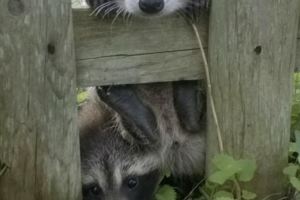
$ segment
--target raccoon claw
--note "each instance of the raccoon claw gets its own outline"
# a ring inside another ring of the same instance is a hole
[[[135,92],[134,87],[129,85],[120,85],[118,86],[112,86],[96,87],[97,93],[100,99],[120,115],[122,123],[127,132],[136,139],[142,144],[153,144],[157,143],[158,139],[157,126],[156,118],[152,110],[146,105],[142,101]]]
[[[177,82],[173,83],[173,87],[174,91],[173,93],[174,97],[174,104],[177,114],[178,117],[182,127],[189,132],[193,133],[200,132],[200,131],[202,127],[201,121],[203,114],[205,106],[205,100],[201,94],[200,94],[197,81],[180,81],[182,82]]]

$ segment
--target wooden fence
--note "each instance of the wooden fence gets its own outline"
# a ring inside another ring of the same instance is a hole
[[[142,83],[162,81],[189,80],[204,78],[203,64],[200,56],[199,58],[199,48],[191,26],[181,16],[148,21],[135,19],[132,23],[125,23],[122,17],[113,24],[111,20],[102,20],[98,18],[89,16],[90,11],[85,9],[76,9],[73,13],[74,21],[77,67],[78,76],[77,83],[82,86],[87,86],[109,84]],[[198,25],[201,36],[204,41],[204,47],[207,48],[208,28],[208,16],[204,14],[199,19]],[[300,29],[297,38],[297,51],[296,68],[300,68]]]
[[[90,16],[87,10],[74,10],[72,19],[71,3],[67,0],[25,0],[1,0],[0,6],[0,159],[10,168],[0,180],[0,200],[51,200],[69,200],[80,199],[80,172],[79,143],[76,128],[76,87],[97,85],[204,79],[201,59],[196,40],[190,25],[180,17],[172,17],[155,21],[135,20],[125,24],[121,18],[113,24],[108,20],[100,21]],[[286,162],[287,154],[292,83],[291,78],[294,67],[300,65],[300,36],[297,30],[300,9],[299,0],[280,1],[240,0],[219,0],[213,2],[209,27],[209,57],[210,61],[213,93],[224,138],[225,149],[237,157],[247,156],[256,159],[260,167],[253,186],[261,197],[270,192],[283,190],[283,178],[279,171]],[[209,114],[208,125],[208,159],[215,154],[217,147],[215,140],[216,133],[214,123]],[[207,49],[208,46],[208,21],[206,16],[197,24]],[[262,52],[253,51],[257,46]],[[277,183],[270,185],[270,179]]]

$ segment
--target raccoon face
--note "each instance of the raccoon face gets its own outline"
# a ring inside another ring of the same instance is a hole
[[[145,152],[137,147],[132,146],[121,137],[119,133],[114,132],[110,126],[103,129],[103,133],[100,129],[98,132],[81,135],[81,151],[82,173],[82,188],[83,200],[152,200],[161,176],[161,171],[158,156],[152,153]]]
[[[127,177],[118,185],[113,188],[109,188],[106,194],[104,191],[97,181],[96,181],[83,185],[83,200],[152,200],[155,189],[154,185],[155,186],[157,182],[158,173],[155,171],[142,175],[131,175]]]
[[[157,186],[162,176],[162,168],[161,159],[159,153],[155,151],[151,151],[147,144],[154,145],[156,140],[152,134],[155,133],[156,121],[150,109],[141,103],[137,97],[133,94],[133,90],[124,87],[118,87],[110,92],[99,91],[99,94],[114,111],[107,111],[97,103],[87,102],[86,106],[83,105],[79,113],[79,121],[86,122],[90,121],[90,124],[85,124],[80,127],[80,141],[82,184],[83,200],[152,200]],[[118,123],[124,124],[124,129],[135,134],[136,139],[134,143],[130,142],[122,137]],[[115,111],[122,116],[122,122],[117,122],[114,118]],[[101,114],[107,115],[104,119]],[[94,111],[100,109],[99,113]]]
[[[123,13],[127,13],[140,16],[149,17],[158,17],[168,15],[176,12],[181,10],[182,11],[186,9],[194,8],[198,8],[207,7],[209,0],[87,0],[88,5],[96,12],[106,11],[105,13],[115,12],[118,14]]]

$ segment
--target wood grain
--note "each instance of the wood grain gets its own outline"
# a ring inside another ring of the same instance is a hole
[[[38,1],[32,0],[5,0],[0,2],[0,95],[0,159],[10,168],[0,181],[0,200],[79,200],[81,192],[80,175],[79,142],[76,123],[76,85],[75,62],[71,8],[70,0],[42,0]]]
[[[86,86],[112,84],[139,83],[173,81],[184,79],[187,80],[192,80],[196,78],[204,78],[202,59],[194,57],[198,48],[195,36],[189,23],[180,16],[173,16],[165,18],[151,20],[147,19],[132,19],[128,22],[121,17],[113,23],[111,18],[105,19],[89,16],[90,12],[88,9],[74,9],[75,44],[78,75],[77,81],[79,86]],[[208,18],[207,13],[203,13],[198,24],[199,30],[204,43],[205,48],[207,48],[208,30]],[[300,66],[300,32],[299,30],[298,39],[297,66]],[[177,58],[175,62],[170,58]]]
[[[298,30],[297,45],[296,62],[296,67],[295,71],[300,72],[300,22],[298,26],[299,27]]]
[[[78,73],[78,85],[83,86],[110,84],[139,83],[170,81],[175,80],[203,78],[202,60],[196,56],[197,52],[200,54],[193,31],[190,24],[186,20],[179,16],[175,16],[157,19],[133,19],[128,23],[121,18],[112,23],[112,19],[103,20],[89,15],[89,10],[83,9],[74,9],[74,21],[76,52],[77,67]],[[204,13],[199,22],[199,30],[207,48],[207,15]]]
[[[257,199],[262,199],[271,194],[284,193],[286,184],[282,169],[287,165],[290,134],[290,120],[291,112],[290,105],[292,94],[292,76],[295,65],[296,40],[297,36],[300,7],[300,0],[285,1],[277,0],[268,1],[254,0],[219,0],[213,2],[211,11],[210,26],[209,55],[213,94],[226,152],[237,158],[247,158],[256,160],[258,168],[253,181],[247,187],[258,194]],[[211,172],[213,166],[211,160],[218,150],[215,124],[209,110],[208,129],[207,171]],[[269,199],[280,199],[278,195]]]

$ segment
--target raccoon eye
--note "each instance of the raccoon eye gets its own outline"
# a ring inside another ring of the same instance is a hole
[[[127,185],[129,189],[135,189],[133,188],[137,187],[138,183],[138,181],[136,177],[130,177],[127,181]]]
[[[101,194],[101,188],[97,185],[93,186],[91,189],[90,187],[90,191],[93,195],[97,196]]]
[[[100,196],[102,192],[102,191],[100,187],[97,183],[92,183],[94,184],[87,185],[83,187],[83,195],[86,196]]]

